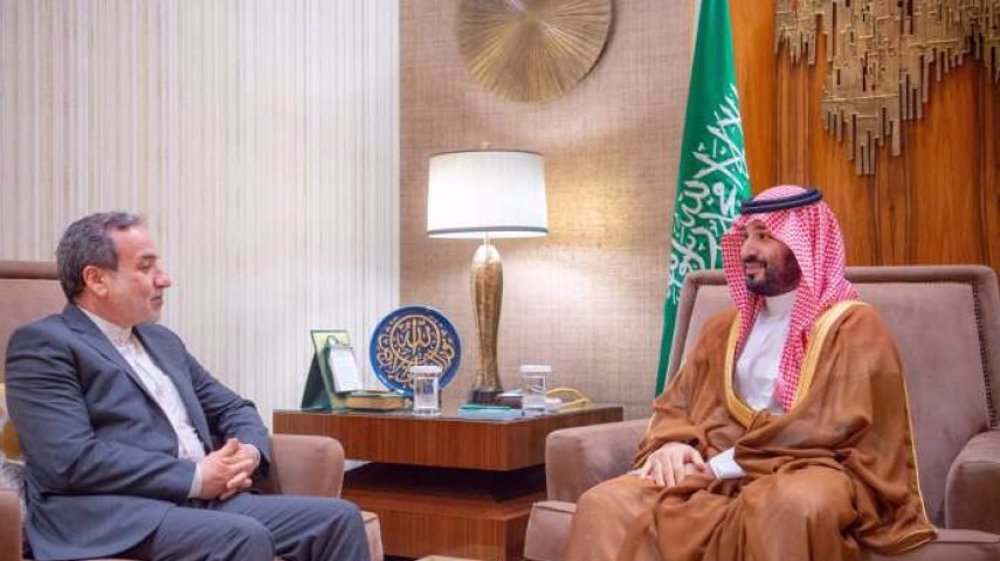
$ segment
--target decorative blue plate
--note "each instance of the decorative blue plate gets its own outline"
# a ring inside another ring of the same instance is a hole
[[[412,397],[409,368],[415,365],[436,365],[442,368],[440,388],[445,388],[457,371],[461,357],[461,343],[456,329],[449,319],[437,310],[426,306],[413,305],[402,307],[386,315],[379,323],[371,337],[369,352],[370,363],[376,376],[389,388]]]

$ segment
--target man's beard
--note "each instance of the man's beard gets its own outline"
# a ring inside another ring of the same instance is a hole
[[[789,253],[788,258],[781,262],[773,265],[754,258],[744,260],[744,264],[757,263],[763,268],[763,277],[760,281],[746,275],[746,288],[752,293],[764,296],[775,296],[786,293],[797,288],[801,277],[801,271],[793,254]]]

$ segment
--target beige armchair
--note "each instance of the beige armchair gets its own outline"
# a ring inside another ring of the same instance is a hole
[[[341,491],[344,474],[344,452],[340,443],[332,438],[319,436],[273,435],[271,439],[272,451],[271,472],[267,480],[255,483],[260,492],[315,496],[338,497]],[[5,357],[8,338],[16,327],[48,314],[60,311],[65,304],[65,299],[56,281],[55,266],[51,263],[0,261],[0,357]],[[0,561],[22,561],[22,521],[18,498],[14,492],[0,490]],[[384,558],[378,517],[372,513],[362,511],[372,560],[379,561]],[[10,457],[17,457],[16,439],[8,429],[0,438],[5,453]],[[3,380],[2,375],[3,361],[0,359],[0,388]]]
[[[900,556],[890,557],[864,550],[862,559],[911,561],[1000,560],[1000,435],[997,406],[1000,399],[1000,299],[993,270],[982,266],[849,267],[847,276],[855,283],[862,298],[876,306],[896,338],[905,367],[921,484],[927,513],[940,532],[936,542]],[[548,436],[546,450],[547,500],[534,505],[526,534],[525,557],[533,561],[562,561],[575,500],[594,484],[627,472],[645,430],[647,419],[556,431]],[[693,343],[704,321],[713,313],[731,305],[722,273],[715,271],[690,274],[682,293],[669,373],[677,371],[683,354]]]

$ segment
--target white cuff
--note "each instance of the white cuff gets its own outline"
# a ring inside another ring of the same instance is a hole
[[[202,484],[202,476],[201,472],[200,465],[196,463],[194,475],[191,486],[189,491],[188,498],[198,498],[201,492]]]
[[[709,460],[709,466],[717,479],[723,480],[730,479],[738,479],[744,477],[745,473],[734,458],[734,448],[729,448]]]
[[[244,444],[242,445],[249,449],[256,455],[257,464],[259,465],[262,456],[259,450],[255,445],[251,444]]]

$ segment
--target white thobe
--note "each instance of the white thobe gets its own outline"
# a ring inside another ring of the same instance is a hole
[[[774,390],[778,379],[780,361],[789,329],[791,314],[797,291],[792,291],[778,296],[765,297],[763,306],[757,316],[736,365],[734,380],[734,391],[747,405],[756,410],[765,409],[776,415],[784,414],[784,410],[775,397]],[[729,448],[711,459],[708,464],[718,479],[731,479],[743,477],[745,473],[734,459],[734,448]]]

